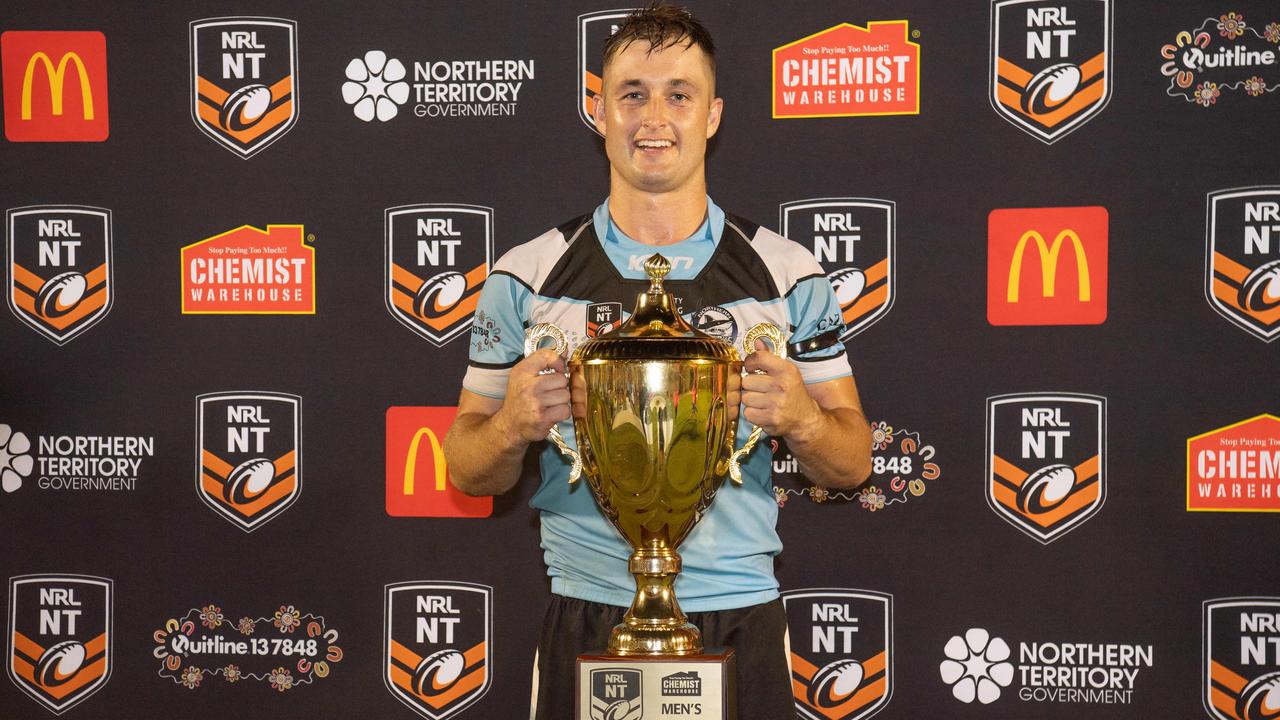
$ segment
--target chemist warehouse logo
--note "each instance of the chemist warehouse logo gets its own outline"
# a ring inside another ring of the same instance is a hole
[[[809,720],[856,720],[874,715],[888,703],[893,691],[893,600],[891,595],[864,590],[806,589],[781,593],[789,628],[793,694],[798,715]]]
[[[1003,519],[1045,545],[1080,525],[1099,511],[1105,500],[1106,399],[1099,396],[1069,393],[1033,393],[996,396],[987,400],[987,470],[986,493],[988,504]]]
[[[299,114],[298,77],[298,53],[295,22],[287,19],[255,17],[221,17],[190,22],[191,114],[196,127],[229,150],[246,159],[261,151],[292,128]]]
[[[577,51],[579,74],[581,78],[581,88],[577,103],[579,117],[586,126],[597,132],[593,117],[596,104],[602,92],[603,74],[603,45],[617,30],[620,23],[635,10],[632,9],[614,9],[583,14],[578,17],[577,36]]]
[[[112,250],[112,214],[108,209],[73,205],[45,205],[6,210],[6,243],[9,260],[6,264],[8,305],[18,319],[58,345],[65,344],[97,323],[110,311],[114,298]]]
[[[373,49],[349,61],[344,71],[345,79],[341,87],[342,97],[357,118],[365,122],[388,122],[398,116],[401,108],[406,106],[418,118],[493,116],[515,116],[523,91],[535,77],[535,61],[531,59],[445,60],[417,60],[409,65],[379,49]]]
[[[1203,705],[1209,716],[1218,720],[1270,720],[1280,715],[1280,597],[1233,597],[1205,601],[1203,605],[1202,649]]]
[[[990,67],[990,101],[997,113],[1027,133],[1050,145],[1078,128],[1104,109],[1111,96],[1112,16],[1113,7],[1110,0],[996,0],[991,6]]]
[[[1049,641],[1016,642],[1017,655],[1012,654],[1011,643],[983,628],[970,628],[962,635],[953,635],[943,647],[944,658],[939,665],[940,679],[949,687],[954,698],[964,703],[991,704],[1000,699],[1008,688],[1023,702],[1067,704],[1132,705],[1141,670],[1154,667],[1154,646],[1137,644]]]
[[[308,239],[302,225],[268,225],[265,231],[243,224],[235,229],[221,233],[184,247],[182,251],[182,313],[187,314],[315,314],[315,273],[314,248],[305,244]]]
[[[482,698],[491,685],[492,631],[492,587],[460,582],[403,582],[384,586],[384,615],[383,680],[389,691],[399,700],[425,718],[443,720],[461,712]]]
[[[385,304],[394,318],[438,347],[470,329],[481,289],[491,269],[493,242],[493,209],[471,205],[423,204],[389,208],[385,212]]]
[[[86,699],[106,684],[111,674],[114,640],[112,616],[113,608],[113,583],[111,579],[82,575],[24,575],[9,579],[8,637],[10,650],[6,665],[9,677],[17,687],[52,713],[59,715]]]
[[[780,205],[780,229],[784,236],[809,248],[826,271],[841,309],[842,341],[850,339],[883,317],[892,307],[896,290],[895,261],[896,205],[893,201],[860,198],[820,198],[794,201]],[[820,327],[820,333],[829,328]]]
[[[865,27],[843,23],[779,47],[773,51],[773,118],[807,118],[918,114],[920,89],[920,45],[908,40],[908,20],[871,22]]]
[[[1205,291],[1208,302],[1218,313],[1234,324],[1268,343],[1280,336],[1280,186],[1259,186],[1216,191],[1208,194]]]
[[[225,392],[202,395],[197,398],[197,434],[196,483],[197,495],[214,511],[248,533],[281,513],[296,501],[301,491],[301,439],[300,400],[298,396],[278,393]]]

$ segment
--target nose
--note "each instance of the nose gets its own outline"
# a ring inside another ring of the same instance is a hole
[[[653,97],[645,106],[644,113],[642,119],[642,125],[648,129],[652,129],[665,127],[666,123],[666,105],[661,97]]]

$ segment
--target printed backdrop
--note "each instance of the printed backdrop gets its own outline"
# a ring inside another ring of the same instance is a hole
[[[506,497],[465,498],[450,490],[438,444],[452,421],[469,343],[491,343],[498,326],[473,310],[492,263],[507,249],[597,205],[607,194],[607,160],[584,115],[600,89],[599,47],[627,6],[483,2],[326,4],[263,1],[235,3],[13,4],[0,12],[5,140],[0,145],[6,314],[0,321],[0,578],[7,578],[1,718],[278,717],[522,718],[547,587],[530,499],[537,469]],[[809,246],[830,276],[844,311],[846,345],[876,442],[874,475],[862,489],[827,493],[806,483],[783,443],[771,443],[784,551],[776,564],[789,619],[796,708],[800,718],[1273,718],[1280,709],[1280,571],[1274,557],[1280,488],[1280,161],[1280,8],[1261,0],[1142,2],[1135,0],[865,0],[845,4],[695,3],[717,41],[724,122],[708,153],[709,186],[717,203]],[[679,717],[697,710],[698,679],[682,675],[646,717]],[[593,306],[582,334],[604,333],[630,308]],[[701,308],[698,321],[724,322],[724,308]]]

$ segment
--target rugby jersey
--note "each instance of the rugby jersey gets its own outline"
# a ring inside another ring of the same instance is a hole
[[[552,322],[565,332],[572,351],[579,344],[620,324],[630,313],[638,295],[649,288],[642,262],[657,251],[674,262],[664,285],[684,317],[696,327],[740,346],[740,335],[757,322],[770,322],[783,329],[791,344],[843,329],[839,304],[821,266],[807,249],[740,217],[724,213],[708,198],[708,215],[702,226],[684,241],[655,248],[627,237],[611,222],[607,200],[591,214],[576,218],[506,253],[494,267],[482,291],[473,323],[468,367],[463,384],[468,391],[492,398],[504,398],[511,367],[522,359],[525,329],[538,322]],[[698,612],[744,607],[770,601],[778,596],[772,560],[782,547],[775,529],[778,508],[772,488],[770,444],[763,438],[743,465],[744,485],[726,482],[703,517],[679,549],[684,565],[675,587],[683,610]],[[529,504],[540,511],[542,546],[554,594],[627,607],[634,597],[635,583],[626,568],[631,549],[600,511],[585,482],[567,485],[569,464],[550,442],[540,450],[541,484]],[[842,344],[838,343],[793,357],[806,383],[823,382],[852,374]],[[558,425],[568,444],[576,449],[571,420]],[[737,444],[740,448],[752,428],[740,415]]]

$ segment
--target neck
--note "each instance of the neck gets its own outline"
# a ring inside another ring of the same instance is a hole
[[[637,189],[621,181],[616,176],[612,178],[609,205],[610,216],[615,224],[624,234],[640,243],[657,246],[677,243],[691,236],[705,220],[707,212],[705,176],[700,175],[684,187],[668,192],[652,193]]]

